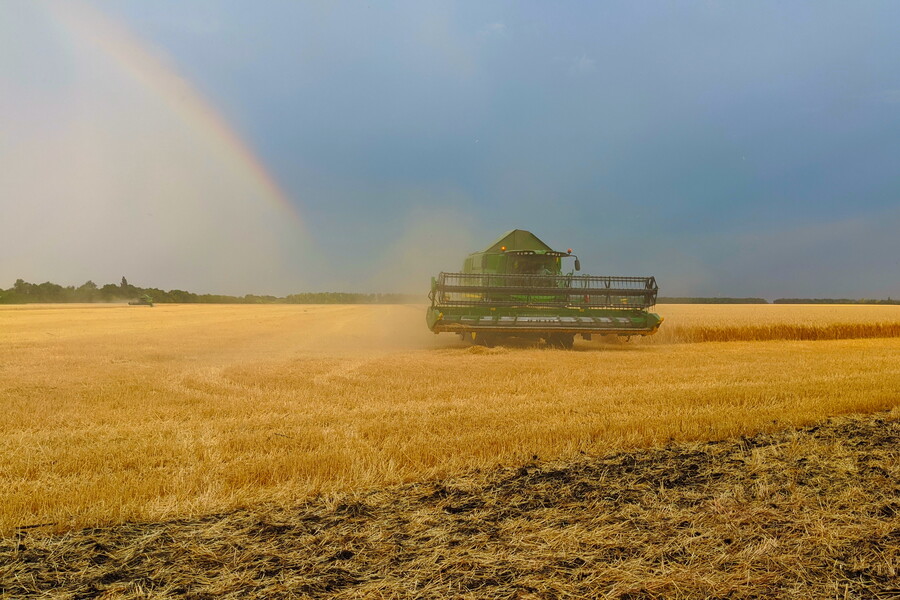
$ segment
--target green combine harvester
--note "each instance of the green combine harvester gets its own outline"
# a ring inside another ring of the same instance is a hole
[[[577,334],[589,340],[592,335],[643,336],[655,334],[663,319],[649,310],[656,302],[658,287],[654,277],[622,277],[575,275],[580,269],[580,262],[570,249],[566,252],[555,251],[530,232],[516,229],[507,233],[483,251],[472,253],[465,260],[462,273],[443,273],[432,279],[427,324],[434,333],[453,332],[473,344],[491,346],[508,338],[542,339],[550,346],[571,349]],[[563,260],[573,258],[573,271],[563,273]]]
[[[153,301],[151,296],[147,295],[142,296],[127,303],[130,305],[149,306],[153,307]]]

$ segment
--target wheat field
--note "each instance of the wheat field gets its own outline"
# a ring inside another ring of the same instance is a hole
[[[661,328],[659,334],[649,339],[658,343],[723,341],[822,340],[898,337],[900,333],[900,307],[889,305],[762,305],[664,305],[658,308],[661,314],[672,317],[666,327]]]
[[[0,533],[44,523],[48,530],[197,515],[261,503],[288,505],[306,497],[425,480],[540,459],[554,460],[681,441],[701,441],[780,430],[835,415],[900,407],[900,306],[659,306],[666,321],[657,338],[615,344],[578,341],[574,352],[531,347],[466,348],[453,336],[428,333],[421,306],[334,306],[86,305],[1,307],[0,318]],[[802,328],[830,331],[828,340],[791,339]],[[718,330],[718,342],[698,343],[706,330]],[[745,333],[766,326],[758,341]]]

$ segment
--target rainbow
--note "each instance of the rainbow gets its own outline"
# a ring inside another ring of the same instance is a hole
[[[225,168],[244,173],[259,189],[263,197],[269,199],[279,211],[289,214],[298,226],[302,226],[297,208],[264,165],[212,104],[172,66],[159,58],[135,34],[94,7],[76,0],[42,3],[48,16],[68,34],[80,42],[87,42],[99,49],[124,73],[149,92],[154,94],[189,126],[218,149]]]

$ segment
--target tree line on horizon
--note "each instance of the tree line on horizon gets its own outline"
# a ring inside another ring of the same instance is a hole
[[[886,299],[832,299],[828,298],[820,299],[784,298],[774,300],[773,304],[862,304],[885,305],[895,305],[900,304],[900,300],[889,297]]]
[[[763,298],[742,298],[738,297],[734,298],[728,297],[664,297],[662,296],[657,298],[657,304],[768,304],[767,300]]]
[[[49,282],[35,284],[18,279],[10,289],[0,289],[0,304],[57,303],[112,303],[132,301],[148,295],[154,303],[255,304],[393,304],[417,302],[424,302],[424,296],[390,293],[311,292],[292,294],[282,297],[270,295],[252,295],[236,296],[217,294],[199,294],[176,289],[166,291],[156,288],[147,288],[131,285],[124,276],[119,284],[108,284],[100,286],[89,280],[80,286],[63,286]]]
[[[425,303],[424,294],[328,292],[309,292],[293,294],[282,297],[267,295],[252,295],[236,296],[216,294],[199,294],[176,289],[166,291],[156,288],[144,288],[132,285],[123,276],[120,284],[108,284],[100,286],[89,280],[80,286],[63,286],[49,282],[36,284],[17,279],[10,289],[0,289],[0,304],[57,303],[106,303],[125,302],[148,296],[156,303],[254,304],[382,304]],[[761,298],[697,297],[658,297],[657,304],[769,304],[768,300]],[[889,298],[885,299],[844,299],[782,298],[774,300],[772,304],[873,304],[898,305],[900,301]]]

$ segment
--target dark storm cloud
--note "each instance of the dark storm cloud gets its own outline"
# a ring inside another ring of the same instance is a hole
[[[656,274],[673,293],[788,296],[900,294],[900,268],[888,259],[864,266],[857,262],[894,247],[893,232],[879,224],[900,201],[900,116],[899,5],[892,2],[727,3],[705,2],[468,3],[221,3],[99,3],[164,52],[222,110],[286,188],[328,256],[309,268],[317,274],[302,285],[316,287],[316,281],[350,288],[384,270],[400,239],[415,239],[428,212],[460,231],[444,247],[466,240],[479,247],[510,227],[530,228],[556,246],[577,248],[590,272]],[[427,264],[430,248],[419,251]]]

